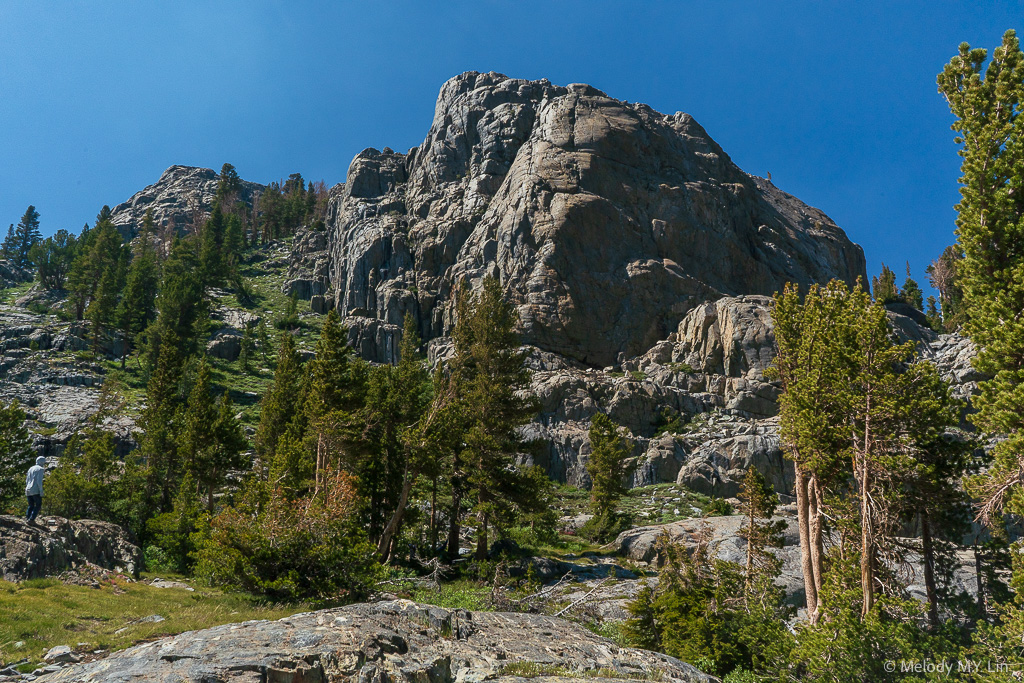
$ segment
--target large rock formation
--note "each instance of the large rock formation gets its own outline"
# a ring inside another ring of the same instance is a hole
[[[546,468],[553,477],[577,486],[589,487],[586,465],[590,451],[587,432],[594,413],[603,412],[630,431],[637,464],[632,483],[637,486],[672,481],[709,496],[735,497],[747,469],[756,467],[781,495],[793,493],[793,465],[784,458],[778,434],[778,386],[764,377],[775,355],[774,327],[769,312],[770,299],[763,296],[725,297],[693,308],[667,338],[636,357],[623,359],[620,365],[599,370],[582,367],[556,355],[536,350],[530,360],[534,370],[532,388],[541,401],[541,413],[526,429],[526,436],[544,443],[531,461]],[[982,377],[970,365],[975,350],[970,341],[956,334],[938,335],[901,314],[888,313],[896,337],[918,341],[921,357],[935,362],[957,396],[968,400]],[[447,354],[447,344],[435,341],[431,355],[436,361]]]
[[[33,525],[18,517],[0,515],[0,577],[11,582],[60,574],[66,571],[84,570],[89,565],[136,576],[141,568],[142,553],[139,547],[132,543],[124,529],[114,524],[91,520],[69,520],[58,517],[39,517]]]
[[[658,559],[658,542],[663,537],[674,543],[680,543],[689,548],[695,547],[702,525],[706,524],[710,533],[712,554],[719,559],[744,565],[746,561],[746,542],[739,533],[745,521],[743,515],[735,515],[683,520],[667,524],[638,527],[622,532],[612,545],[620,556],[639,562],[655,563]],[[788,602],[801,607],[806,603],[801,562],[798,525],[793,509],[772,519],[785,522],[782,547],[769,550],[782,561],[781,573],[775,583],[785,588]],[[958,565],[951,575],[942,579],[952,592],[976,596],[978,587],[973,552],[965,547],[954,551]],[[915,538],[905,538],[900,540],[908,549],[905,566],[899,568],[906,573],[909,596],[925,602],[927,598],[922,557],[919,551],[920,541]]]
[[[321,683],[327,681],[356,681],[368,683],[442,683],[521,680],[525,677],[540,681],[568,681],[595,674],[608,681],[656,680],[668,683],[710,682],[717,680],[676,659],[648,651],[621,648],[577,624],[542,615],[447,610],[400,600],[299,614],[276,621],[252,621],[185,633],[136,646],[95,662],[73,666],[40,680],[110,682],[262,682]]]
[[[465,278],[475,287],[484,275],[498,276],[518,310],[525,342],[594,367],[610,365],[621,355],[636,356],[671,334],[690,309],[724,295],[771,294],[788,281],[804,284],[838,278],[851,283],[864,272],[864,255],[828,217],[759,178],[744,173],[688,114],[663,115],[644,105],[618,101],[587,85],[554,86],[545,80],[528,81],[470,71],[444,84],[425,143],[405,154],[367,149],[353,160],[344,189],[335,193],[328,214],[331,299],[354,332],[376,359],[387,362],[406,311],[418,318],[424,338],[442,337],[450,330],[452,289]]]
[[[133,238],[140,229],[147,210],[152,209],[154,214],[154,222],[158,231],[183,231],[205,217],[212,207],[216,194],[219,176],[213,169],[174,165],[167,169],[156,183],[148,186],[112,209],[111,221],[127,239]],[[237,199],[251,207],[266,187],[243,179]]]

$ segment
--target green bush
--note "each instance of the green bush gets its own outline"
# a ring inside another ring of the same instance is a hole
[[[778,588],[758,595],[750,591],[742,566],[711,557],[711,529],[705,525],[695,537],[696,547],[691,551],[663,536],[658,542],[659,560],[663,563],[657,588],[645,587],[628,607],[631,617],[623,626],[624,635],[631,645],[665,653],[683,660],[708,673],[719,676],[738,670],[766,671],[787,660],[793,645],[793,639],[784,622],[792,610],[783,604],[784,592]]]
[[[279,487],[264,491],[261,485],[249,485],[238,507],[227,507],[211,520],[209,535],[200,542],[196,575],[209,583],[267,596],[278,601],[309,599],[323,603],[355,602],[371,593],[380,572],[375,553],[355,515],[358,502],[352,480],[344,474],[334,474],[327,480],[323,491],[311,499],[289,500]]]
[[[175,564],[163,549],[154,545],[145,545],[143,552],[143,563],[145,571],[152,572],[176,572]]]
[[[631,528],[631,520],[628,515],[616,512],[607,512],[607,513],[595,515],[582,526],[577,533],[580,537],[595,543],[606,543],[615,539],[620,533]]]
[[[710,516],[727,516],[733,514],[733,507],[728,501],[722,498],[712,498],[705,508],[705,513]]]

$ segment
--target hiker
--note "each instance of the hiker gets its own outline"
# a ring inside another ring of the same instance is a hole
[[[28,509],[26,518],[29,523],[33,523],[42,506],[43,484],[43,480],[45,473],[46,458],[40,455],[36,460],[36,464],[29,469],[27,475],[25,492],[28,500]]]

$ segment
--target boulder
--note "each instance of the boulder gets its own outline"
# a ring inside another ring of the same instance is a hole
[[[88,565],[136,576],[141,568],[142,553],[124,529],[114,524],[92,520],[70,520],[51,516],[38,518],[33,525],[19,517],[0,515],[0,574],[4,580],[11,582],[60,574],[66,571],[83,569]]]
[[[43,661],[51,664],[66,663],[78,663],[82,658],[76,654],[69,645],[59,645],[51,648],[43,657]]]
[[[207,354],[214,357],[232,361],[236,360],[240,356],[242,341],[242,335],[239,331],[232,328],[224,328],[217,333],[207,344],[206,349]]]
[[[274,621],[252,621],[190,632],[138,645],[95,662],[75,665],[60,672],[54,680],[86,680],[96,682],[172,682],[229,681],[240,683],[271,681],[313,682],[350,680],[355,682],[440,683],[523,680],[523,675],[540,680],[566,681],[593,673],[608,681],[659,680],[668,683],[711,682],[717,680],[672,657],[642,650],[622,648],[577,624],[537,614],[472,612],[459,609],[445,609],[398,600],[304,613]]]

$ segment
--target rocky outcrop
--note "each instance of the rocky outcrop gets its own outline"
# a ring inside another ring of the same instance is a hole
[[[5,259],[0,259],[0,285],[4,288],[12,287],[25,282],[30,282],[34,276],[33,272],[27,269],[16,265],[12,261]]]
[[[825,215],[759,178],[745,174],[688,114],[663,115],[644,105],[618,101],[587,85],[554,86],[547,81],[528,81],[472,72],[450,79],[442,88],[425,143],[405,154],[367,149],[353,160],[344,189],[332,198],[327,219],[331,296],[342,317],[352,316],[350,326],[378,326],[374,337],[395,333],[407,311],[418,320],[425,339],[443,336],[451,329],[453,287],[465,278],[475,287],[485,274],[499,277],[509,298],[517,305],[524,342],[598,368],[613,364],[620,355],[636,356],[671,334],[690,309],[724,295],[773,293],[788,281],[805,284],[839,278],[851,283],[865,271],[862,251]]]
[[[373,683],[448,683],[490,680],[499,681],[523,680],[524,676],[541,681],[566,681],[598,672],[603,681],[656,680],[672,683],[710,682],[717,680],[676,659],[648,651],[621,648],[577,624],[542,615],[451,610],[402,601],[391,601],[299,614],[276,621],[253,621],[186,633],[132,647],[96,662],[72,666],[42,680],[111,682],[134,681],[171,682],[230,681],[237,683],[280,681],[303,683],[346,680]]]
[[[90,348],[85,323],[66,322],[53,315],[32,313],[19,306],[2,305],[0,309],[0,401],[7,403],[17,400],[30,420],[36,453],[48,457],[60,457],[67,439],[98,411],[103,374],[101,365],[80,352]],[[134,422],[128,414],[118,414],[104,419],[102,427],[114,434],[117,454],[123,456],[136,445],[133,436]],[[22,298],[35,302],[35,293],[31,292]]]
[[[69,571],[80,571],[91,565],[104,569],[136,576],[141,568],[142,553],[139,547],[133,544],[124,529],[111,523],[89,520],[69,520],[58,517],[40,517],[31,525],[19,517],[0,515],[0,574],[4,580],[11,582],[56,575]]]
[[[119,229],[124,237],[131,239],[138,234],[147,210],[152,209],[157,231],[162,234],[167,231],[171,234],[184,231],[198,221],[202,221],[212,208],[217,189],[219,175],[212,169],[175,165],[164,171],[159,180],[112,209],[111,220]],[[251,207],[266,187],[243,179],[237,199]]]
[[[745,520],[742,515],[733,515],[684,520],[667,524],[633,528],[620,534],[612,545],[621,556],[639,562],[655,563],[658,558],[657,546],[660,538],[665,537],[671,542],[680,543],[689,548],[695,547],[701,525],[705,523],[710,527],[713,555],[719,559],[744,565],[746,561],[746,541],[738,534]],[[785,522],[782,547],[770,550],[782,561],[781,573],[776,583],[785,588],[788,602],[801,607],[806,603],[800,558],[799,535],[796,518],[791,509],[787,514],[772,519]],[[973,553],[962,548],[954,553],[958,566],[949,578],[948,590],[974,596],[977,592]],[[911,550],[907,552],[906,565],[899,568],[907,574],[908,594],[924,603],[927,595],[924,583],[924,569],[920,554]],[[911,538],[900,539],[907,548],[919,547],[919,540]]]
[[[640,356],[601,370],[583,368],[536,349],[533,354],[533,390],[541,401],[541,414],[526,430],[527,437],[544,442],[547,448],[534,462],[545,467],[556,478],[577,486],[590,485],[585,469],[590,450],[587,433],[592,415],[601,411],[631,432],[637,464],[632,483],[637,486],[676,481],[697,491],[716,496],[734,496],[747,467],[758,467],[781,494],[791,491],[792,473],[779,448],[776,422],[778,387],[763,377],[774,356],[774,337],[767,296],[727,297],[699,306],[687,314],[670,336]]]
[[[294,238],[289,265],[282,291],[289,296],[293,295],[302,300],[310,300],[314,297],[321,297],[329,296],[329,264],[327,250],[327,235],[324,229],[301,228]],[[340,188],[334,188],[331,194],[339,192]]]

